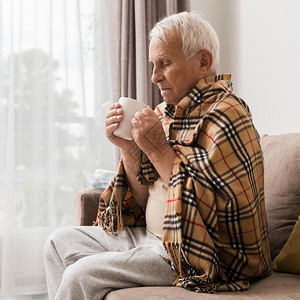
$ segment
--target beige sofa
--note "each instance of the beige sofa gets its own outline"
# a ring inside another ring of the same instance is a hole
[[[270,136],[264,135],[261,139],[261,143],[264,155],[265,167],[265,196],[271,253],[273,259],[280,253],[281,258],[284,253],[283,246],[285,249],[295,249],[295,245],[291,244],[292,238],[288,239],[293,231],[295,241],[295,226],[300,210],[300,133],[292,133],[288,134]],[[199,294],[175,287],[140,287],[117,290],[110,293],[106,296],[105,300],[138,299],[145,300],[172,299],[181,300],[185,299],[194,300],[199,299],[203,300],[207,299],[212,300],[223,299],[270,299],[274,300],[291,299],[300,299],[300,275],[288,273],[281,273],[273,271],[270,277],[253,283],[248,291],[233,293]],[[99,198],[102,190],[88,189],[77,193],[74,207],[75,225],[91,225],[96,217]],[[296,265],[297,259],[299,264],[300,250],[292,267],[296,268],[296,273],[300,274],[300,264]],[[300,240],[299,234],[300,224],[300,219],[297,225],[297,247],[300,249]],[[283,266],[287,265],[283,259]]]

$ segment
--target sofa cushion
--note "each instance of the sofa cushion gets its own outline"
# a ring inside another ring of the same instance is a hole
[[[265,198],[271,254],[272,260],[276,257],[287,241],[293,229],[295,223],[300,212],[300,133],[289,133],[291,134],[275,135],[271,136],[265,135],[261,138],[261,143],[264,156],[265,172]]]
[[[300,291],[300,277],[299,275],[284,273],[279,273],[273,272],[271,276],[251,284],[249,290],[241,292],[220,292],[215,294],[197,293],[182,288],[166,286],[158,287],[140,287],[123,289],[110,292],[105,298],[105,300],[122,300],[126,299],[145,300],[159,300],[163,299],[190,300],[236,300],[245,299],[254,300],[252,299],[273,300],[277,299],[280,300],[292,300],[299,299]]]
[[[283,248],[275,259],[273,263],[274,270],[275,270],[279,272],[286,272],[291,273],[300,274],[300,214],[298,217],[298,221],[297,221],[293,230],[287,242],[284,246]]]

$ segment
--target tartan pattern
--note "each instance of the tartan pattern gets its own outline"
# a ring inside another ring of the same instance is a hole
[[[232,88],[231,75],[225,74],[200,80],[191,92],[175,106],[162,103],[155,110],[163,125],[168,142],[177,154],[170,179],[163,229],[163,243],[171,258],[170,263],[178,275],[175,285],[198,292],[234,291],[247,289],[252,279],[268,276],[271,269],[271,261],[267,233],[264,199],[263,159],[258,134],[252,122],[250,110],[244,101],[234,95]],[[141,170],[138,176],[141,183],[151,185],[157,178],[158,174],[145,154],[142,154]],[[105,205],[100,211],[105,211]],[[111,205],[112,201],[105,203]]]
[[[118,167],[117,174],[110,184],[101,195],[100,198],[96,221],[94,222],[94,226],[98,226],[102,227],[106,231],[110,232],[113,234],[118,234],[118,231],[123,231],[125,226],[145,226],[145,209],[138,206],[134,200],[132,194],[130,190],[127,186],[123,164],[121,159]]]

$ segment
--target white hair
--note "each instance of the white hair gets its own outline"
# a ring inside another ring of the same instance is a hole
[[[165,18],[160,21],[154,26],[149,35],[150,41],[155,37],[167,43],[169,34],[176,31],[181,41],[183,52],[187,60],[194,56],[197,53],[202,50],[207,50],[211,52],[213,58],[213,62],[209,73],[216,76],[219,63],[219,40],[215,31],[211,25],[200,16],[200,14],[193,12],[180,12],[182,13],[175,14]]]

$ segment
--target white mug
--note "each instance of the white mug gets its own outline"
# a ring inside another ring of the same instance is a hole
[[[131,132],[132,129],[131,120],[136,112],[141,110],[147,106],[143,103],[137,100],[131,98],[125,97],[119,97],[119,102],[123,111],[123,118],[119,124],[119,127],[114,131],[114,135],[115,135],[124,139],[128,140],[132,140],[133,138]]]

